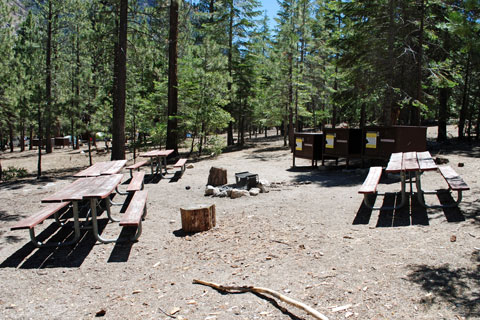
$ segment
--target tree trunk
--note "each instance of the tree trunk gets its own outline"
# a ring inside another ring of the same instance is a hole
[[[293,153],[294,141],[293,142],[294,137],[293,114],[293,58],[292,53],[289,53],[288,57],[289,71],[288,69],[289,74],[288,93],[288,128],[289,146],[290,148]]]
[[[92,159],[91,144],[91,135],[89,131],[87,131],[88,150],[89,162],[90,167],[93,163]],[[123,159],[118,159],[121,160]],[[113,158],[112,160],[114,160]]]
[[[76,27],[77,33],[75,37],[76,43],[75,54],[76,52],[76,74],[74,84],[74,95],[75,99],[74,104],[74,109],[77,113],[80,108],[79,104],[80,100],[80,89],[79,78],[81,70],[80,59],[79,36],[78,38],[79,30],[78,26]],[[71,132],[72,140],[72,147],[73,149],[77,149],[79,148],[78,139],[75,146],[75,139],[74,141],[75,133],[74,118],[75,114],[73,113],[72,112],[71,124],[71,128],[72,134]]]
[[[448,102],[450,94],[450,89],[448,88],[440,88],[439,91],[439,105],[438,126],[437,141],[441,142],[447,140],[447,131],[448,109]]]
[[[51,134],[51,125],[52,119],[51,115],[52,111],[52,76],[51,67],[52,45],[52,25],[53,15],[52,0],[49,0],[48,7],[47,30],[46,60],[46,93],[46,107],[44,112],[45,114],[45,139],[46,153],[52,153]],[[41,146],[41,139],[40,144]]]
[[[476,95],[475,95],[473,100],[469,111],[468,112],[468,126],[467,130],[468,140],[470,141],[472,137],[473,118],[474,110],[474,106],[476,105],[477,97]]]
[[[388,9],[389,14],[388,43],[388,51],[387,74],[387,86],[385,94],[385,103],[383,111],[383,124],[386,126],[391,126],[393,121],[392,120],[393,96],[394,92],[393,90],[394,72],[395,60],[394,51],[395,29],[395,12],[396,0],[389,0]]]
[[[10,144],[9,142],[10,152],[14,153],[14,136],[13,125],[11,120],[13,120],[12,118],[10,121],[9,119],[8,126],[9,132],[9,136]]]
[[[38,131],[38,139],[39,143],[38,148],[38,152],[37,171],[37,179],[41,178],[42,172],[41,166],[42,154],[41,150],[42,148],[42,119],[41,106],[39,103],[37,111]],[[33,141],[34,140],[31,140],[31,146]]]
[[[31,123],[29,130],[29,150],[32,150],[33,148],[32,144],[33,138],[33,126]]]
[[[25,151],[25,136],[26,132],[25,127],[25,122],[23,121],[21,121],[20,134],[21,134],[20,141],[20,150],[21,152]]]
[[[418,102],[422,103],[423,99],[422,94],[422,74],[423,52],[424,25],[424,21],[425,9],[424,0],[420,0],[420,23],[418,51],[416,70],[417,81],[416,86],[416,97],[415,97]],[[412,106],[411,125],[415,126],[419,126],[421,122],[420,112],[420,108]]]
[[[228,61],[228,65],[229,79],[227,83],[227,87],[229,96],[229,110],[230,114],[233,114],[233,99],[232,101],[233,95],[232,89],[233,67],[233,29],[234,11],[234,7],[233,0],[229,0],[228,2],[230,6],[229,19],[229,38]],[[233,133],[233,123],[234,122],[230,121],[228,126],[227,135],[227,145],[229,146],[234,144]]]
[[[458,136],[461,141],[465,138],[465,132],[464,132],[467,113],[469,101],[469,93],[470,71],[470,59],[471,57],[469,52],[468,54],[466,64],[466,68],[464,80],[464,85],[462,99],[462,104],[459,117],[458,130]]]
[[[211,167],[210,171],[209,172],[208,180],[207,184],[213,186],[219,186],[227,184],[227,170],[223,168]]]
[[[179,7],[178,0],[171,0],[170,6],[169,35],[169,58],[168,81],[168,110],[167,133],[166,149],[174,149],[173,157],[174,156],[178,155],[178,144],[177,120],[178,98],[177,60],[178,52],[177,53],[178,31],[178,15]]]
[[[476,140],[478,141],[480,137],[480,106],[478,106],[477,114],[476,127],[475,132],[476,136]],[[477,92],[477,98],[480,94],[480,87]]]
[[[112,151],[111,160],[120,160],[125,159],[125,129],[126,95],[126,81],[127,71],[126,67],[127,49],[127,29],[128,7],[128,0],[120,0],[119,19],[119,26],[117,35],[118,39],[115,47],[114,84],[114,103],[113,110],[112,133]]]
[[[180,208],[181,213],[182,229],[185,233],[206,231],[216,226],[216,216],[215,205],[214,204],[210,205],[204,205],[192,206],[184,208]]]
[[[365,126],[366,122],[366,103],[362,103],[361,107],[360,122],[360,127],[362,130]]]

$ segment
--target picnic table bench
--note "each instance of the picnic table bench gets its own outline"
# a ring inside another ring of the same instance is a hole
[[[138,172],[140,168],[141,167],[147,164],[148,164],[148,160],[142,160],[144,161],[140,161],[126,167],[130,172],[130,177],[134,176],[133,175],[133,170],[137,169]]]
[[[137,227],[137,230],[134,236],[129,240],[135,241],[139,238],[142,232],[142,221],[145,217],[147,213],[147,209],[146,205],[147,199],[147,190],[136,192],[131,200],[127,209],[125,213],[120,221],[120,226],[127,227]]]
[[[174,164],[175,169],[176,168],[181,168],[181,173],[183,174],[184,170],[185,172],[186,166],[187,159],[181,158]]]
[[[21,220],[13,226],[12,225],[11,230],[29,229],[31,242],[37,247],[71,245],[77,240],[68,242],[51,244],[46,244],[38,240],[37,239],[35,233],[35,227],[39,224],[43,223],[46,219],[54,215],[56,220],[60,226],[64,226],[58,219],[59,214],[66,210],[61,210],[69,206],[72,202],[66,201],[67,202],[52,203],[41,209],[41,210],[30,216]]]

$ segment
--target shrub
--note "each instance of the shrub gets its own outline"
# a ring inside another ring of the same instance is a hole
[[[26,176],[27,176],[27,170],[24,168],[17,168],[10,166],[5,170],[3,170],[2,175],[2,177],[4,181],[8,181],[17,178],[22,178]]]

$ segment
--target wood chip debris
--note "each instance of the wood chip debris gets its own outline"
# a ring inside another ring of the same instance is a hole
[[[173,315],[177,313],[181,310],[179,307],[175,307],[171,309],[169,313],[171,314],[169,315]]]
[[[337,307],[333,307],[332,310],[332,312],[337,312],[345,310],[353,306],[351,305],[353,304],[348,304],[346,305]]]

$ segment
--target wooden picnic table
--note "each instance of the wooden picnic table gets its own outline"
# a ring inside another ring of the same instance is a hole
[[[407,195],[406,184],[408,179],[410,186],[409,194],[413,196],[413,177],[415,178],[415,182],[418,200],[420,204],[426,208],[441,208],[457,206],[462,199],[462,191],[470,189],[463,180],[453,169],[448,166],[438,167],[429,152],[418,152],[392,153],[392,154],[385,170],[388,173],[399,173],[401,181],[401,203],[392,207],[373,207],[369,202],[367,195],[373,193],[380,195],[384,195],[384,193],[380,193],[376,191],[382,171],[380,167],[372,167],[363,185],[359,192],[365,194],[364,202],[367,207],[377,210],[395,210],[404,206],[407,202]],[[425,194],[438,194],[438,191],[426,191],[422,189],[421,180],[422,174],[429,171],[440,172],[446,181],[450,190],[458,191],[458,197],[454,204],[430,205],[425,202]]]
[[[103,175],[94,177],[80,178],[69,185],[63,188],[54,194],[43,199],[40,201],[46,203],[71,201],[73,205],[73,212],[75,236],[74,241],[78,241],[80,237],[80,225],[78,209],[78,203],[83,200],[90,200],[91,221],[94,237],[99,241],[105,243],[114,242],[117,240],[102,238],[98,231],[97,212],[97,207],[100,201],[104,200],[108,217],[112,221],[117,221],[111,217],[111,216],[109,196],[112,194],[123,178],[123,174],[113,174],[109,175]]]
[[[140,157],[147,157],[151,159],[150,161],[151,167],[151,173],[153,176],[154,172],[154,166],[156,166],[155,173],[156,174],[160,174],[161,177],[165,177],[162,173],[162,167],[163,165],[165,175],[167,172],[167,157],[175,151],[173,149],[169,149],[167,150],[154,150],[144,153],[140,154]],[[153,160],[155,159],[156,161]]]
[[[127,160],[116,160],[112,161],[98,162],[91,166],[86,169],[79,172],[74,175],[74,177],[93,177],[103,175],[107,175],[116,174],[121,171],[126,164]]]

